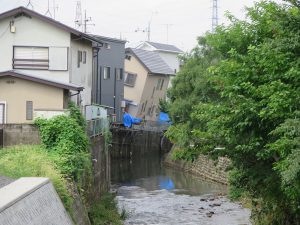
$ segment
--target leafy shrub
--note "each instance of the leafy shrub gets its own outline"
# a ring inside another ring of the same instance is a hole
[[[50,155],[50,156],[65,176],[72,178],[76,181],[79,181],[81,174],[86,170],[90,170],[91,164],[89,150],[88,152],[89,143],[88,139],[84,131],[72,117],[61,115],[48,120],[42,119],[38,119],[34,122],[39,126],[42,143],[44,144]]]

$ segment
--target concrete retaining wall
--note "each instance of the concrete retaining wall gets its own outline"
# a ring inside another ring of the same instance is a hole
[[[105,149],[105,141],[103,136],[100,135],[95,137],[91,138],[91,151],[93,167],[93,186],[90,192],[92,194],[91,198],[93,198],[90,200],[96,200],[100,198],[103,193],[109,191],[110,187],[110,151],[106,150]]]
[[[11,225],[39,225],[43,224],[62,225],[71,225],[73,224],[60,199],[49,179],[45,178],[22,178],[9,184],[0,189],[0,224]]]
[[[182,160],[173,160],[172,157],[172,153],[174,150],[173,148],[172,150],[166,157],[163,163],[167,166],[173,167],[193,174],[199,176],[203,177],[210,180],[218,182],[224,184],[228,185],[228,178],[226,170],[229,165],[230,165],[230,161],[229,159],[224,157],[220,157],[217,161],[211,160],[208,156],[204,155],[199,155],[199,157],[193,162],[186,161]]]
[[[135,157],[135,155],[139,156],[150,153],[154,151],[169,152],[172,146],[168,139],[163,137],[163,132],[152,131],[146,130],[141,130],[121,128],[112,129],[113,138],[112,139],[112,145],[111,158],[130,158]]]
[[[24,145],[29,144],[40,144],[40,137],[38,128],[36,126],[28,124],[3,124],[5,125],[0,125],[0,130],[3,130],[3,135],[0,139],[2,138],[3,142],[3,147],[24,144]]]

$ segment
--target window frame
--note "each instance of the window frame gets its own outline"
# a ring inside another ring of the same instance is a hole
[[[12,67],[13,69],[17,69],[32,70],[49,70],[49,64],[50,66],[49,57],[49,47],[43,46],[29,46],[17,45],[13,45],[13,50]],[[16,53],[15,52],[16,48],[36,48],[47,49],[48,55],[48,59],[16,59],[15,56]],[[17,61],[26,62],[44,62],[47,64],[20,64],[14,63]]]
[[[109,80],[111,77],[111,67],[105,66],[103,68],[103,79],[105,80]],[[108,71],[107,75],[105,72],[107,68],[108,70],[106,71]]]
[[[125,71],[124,81],[124,85],[132,87],[134,87],[136,83],[137,78],[137,74],[136,73],[126,72]],[[133,79],[128,78],[129,75],[133,77]],[[129,83],[128,80],[132,81],[131,80],[133,81]]]
[[[87,60],[87,52],[86,51],[82,51],[82,63],[85,64],[86,64]]]
[[[33,101],[28,101],[27,99],[26,104],[26,120],[33,120]]]
[[[121,81],[124,79],[124,73],[122,68],[116,68],[116,80]],[[119,70],[119,75],[118,73]]]

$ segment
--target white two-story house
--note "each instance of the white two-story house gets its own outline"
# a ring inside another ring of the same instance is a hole
[[[66,103],[70,97],[84,110],[84,106],[92,104],[93,68],[93,60],[95,52],[95,43],[101,45],[98,39],[83,33],[48,17],[42,15],[36,12],[23,7],[20,7],[0,14],[0,124],[7,123],[31,123],[36,112],[41,111],[46,112],[64,110]]]

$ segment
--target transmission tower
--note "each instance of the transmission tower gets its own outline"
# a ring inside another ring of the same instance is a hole
[[[45,16],[50,15],[48,16],[52,17],[52,15],[50,11],[50,0],[48,0],[48,8],[45,14]]]
[[[211,0],[213,1],[212,16],[212,32],[216,31],[215,30],[218,25],[218,19],[219,21],[218,14],[218,0]]]
[[[28,0],[28,4],[27,4],[26,8],[31,8],[33,11],[34,8],[33,3],[32,5],[31,0]]]
[[[75,24],[75,28],[78,29],[82,26],[82,12],[81,5],[81,1],[77,1],[76,9]]]

